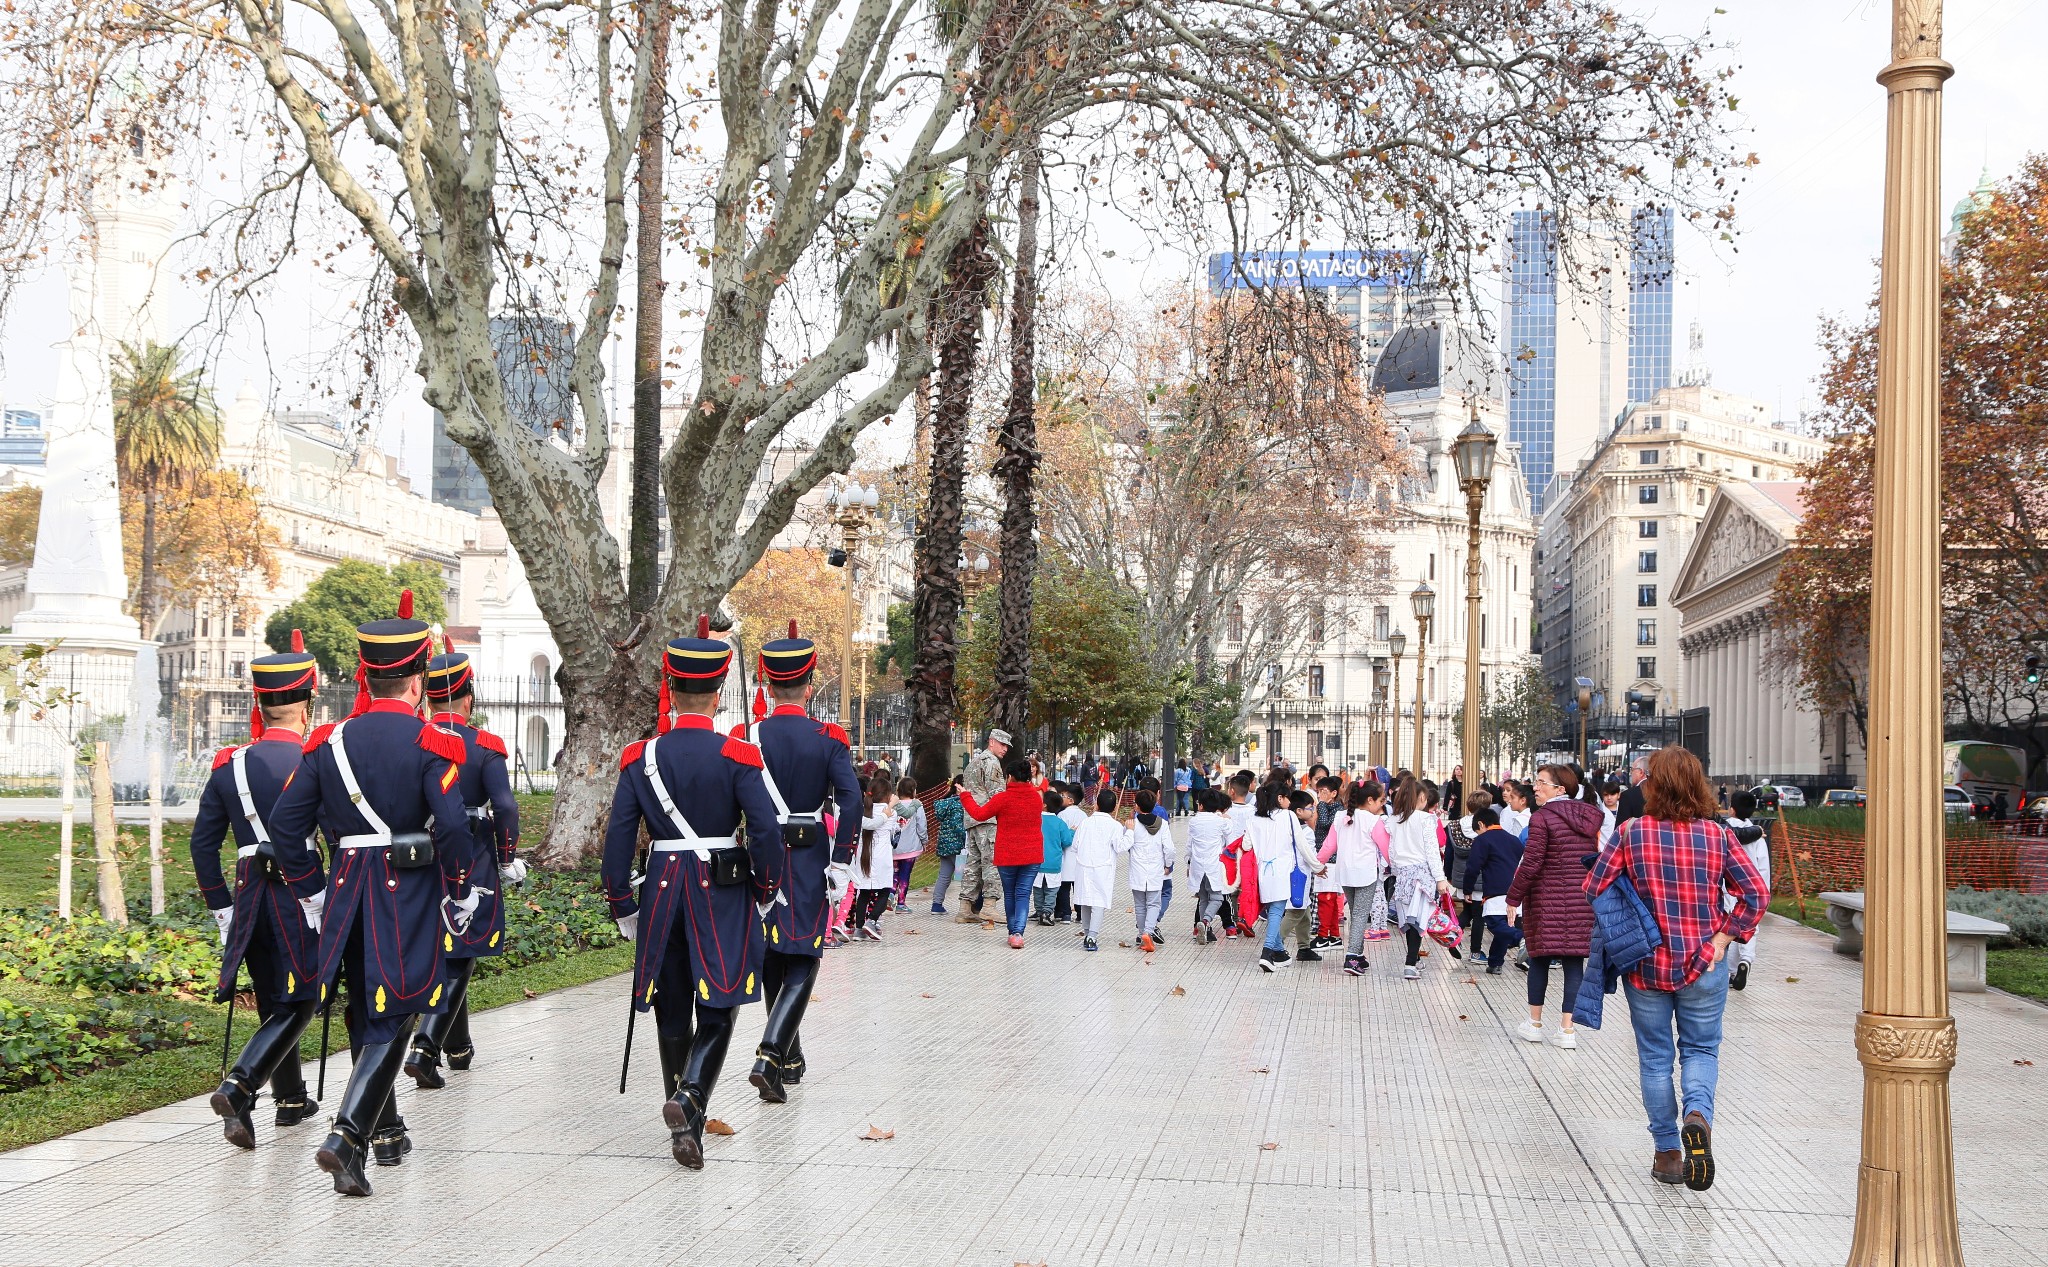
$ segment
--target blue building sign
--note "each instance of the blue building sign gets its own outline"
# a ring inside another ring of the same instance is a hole
[[[1413,251],[1308,250],[1211,254],[1209,261],[1209,279],[1212,290],[1260,288],[1277,284],[1312,288],[1373,289],[1414,287],[1422,280],[1422,258]]]

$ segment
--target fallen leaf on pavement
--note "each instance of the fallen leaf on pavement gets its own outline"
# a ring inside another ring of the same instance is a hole
[[[1181,997],[1185,996],[1187,992],[1184,987],[1177,985],[1170,990],[1170,995],[1174,997]]]
[[[920,995],[921,998],[930,999],[935,997],[934,994],[927,992]]]
[[[1464,1021],[1469,1019],[1468,1015],[1464,1014],[1459,1014],[1457,1019]]]
[[[1271,1151],[1276,1150],[1279,1146],[1277,1142],[1265,1142],[1260,1145],[1260,1151]]]
[[[1132,943],[1125,941],[1119,941],[1119,948],[1131,948]]]
[[[2017,1066],[2032,1067],[2034,1063],[2032,1060],[2022,1059],[2014,1059],[2012,1063]]]
[[[736,1134],[735,1129],[725,1122],[719,1119],[708,1119],[703,1128],[706,1134],[725,1136],[731,1136]]]
[[[1429,950],[1424,949],[1424,950],[1419,951],[1419,957],[1429,957],[1431,953]]]
[[[981,925],[983,930],[992,930],[995,926],[994,920],[983,921]]]
[[[1265,1074],[1269,1072],[1269,1067],[1262,1066],[1252,1069],[1251,1072],[1259,1074]]]
[[[1800,981],[1800,977],[1791,976],[1785,977],[1786,983],[1797,983]]]
[[[868,1130],[857,1138],[869,1141],[880,1141],[893,1139],[895,1135],[893,1130],[886,1131],[870,1123]]]
[[[1477,985],[1476,977],[1469,976],[1464,979],[1464,984]]]

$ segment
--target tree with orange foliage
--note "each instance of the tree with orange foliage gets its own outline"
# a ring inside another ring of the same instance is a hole
[[[1941,414],[1944,626],[1944,702],[1952,734],[2022,744],[2038,760],[2048,755],[2039,727],[2042,699],[2026,678],[2025,658],[2048,653],[2048,439],[2048,309],[2042,302],[2042,277],[2048,277],[2048,156],[2035,156],[1962,221],[1952,258],[1943,274]],[[1848,711],[1862,732],[1867,724],[1871,509],[1877,368],[1875,305],[1867,322],[1854,326],[1830,322],[1821,339],[1828,356],[1820,414],[1836,440],[1809,470],[1800,540],[1776,579],[1776,617],[1790,636],[1804,695],[1822,713]]]

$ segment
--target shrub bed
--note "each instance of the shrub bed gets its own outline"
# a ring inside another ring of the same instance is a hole
[[[145,1009],[121,1012],[102,1002],[76,1009],[40,1007],[0,996],[0,1094],[55,1083],[157,1051],[195,1044],[203,1040],[192,1021],[165,1017]]]
[[[94,914],[80,914],[67,924],[43,913],[0,912],[0,980],[22,980],[69,991],[74,998],[87,999],[106,994],[147,993],[197,996],[209,989],[219,965],[217,938],[170,923],[133,922],[119,929]]]
[[[2048,947],[2048,895],[1996,889],[1981,890],[1960,886],[1949,891],[1947,904],[1950,909],[2003,923],[2011,929],[2009,937],[1994,939],[1990,944],[1995,947],[2029,946]]]

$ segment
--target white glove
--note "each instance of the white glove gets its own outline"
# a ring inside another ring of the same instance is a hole
[[[465,934],[481,901],[482,891],[473,889],[468,896],[460,900],[443,898],[443,921],[451,932],[457,935]]]
[[[299,899],[307,926],[312,931],[318,933],[321,929],[326,894],[324,889],[311,896]]]
[[[227,943],[234,914],[234,906],[230,906],[210,910],[217,924],[220,942],[223,946]]]
[[[755,903],[757,914],[760,919],[765,920],[775,905],[775,901],[771,900],[766,902],[759,902]]]
[[[836,905],[843,897],[851,877],[850,868],[845,864],[836,862],[829,865],[824,873],[829,903]]]
[[[525,881],[527,874],[527,866],[524,859],[516,856],[500,868],[501,877],[504,883],[511,885],[522,885]]]
[[[615,921],[623,939],[629,942],[635,941],[637,936],[638,912],[624,917],[619,917]]]

